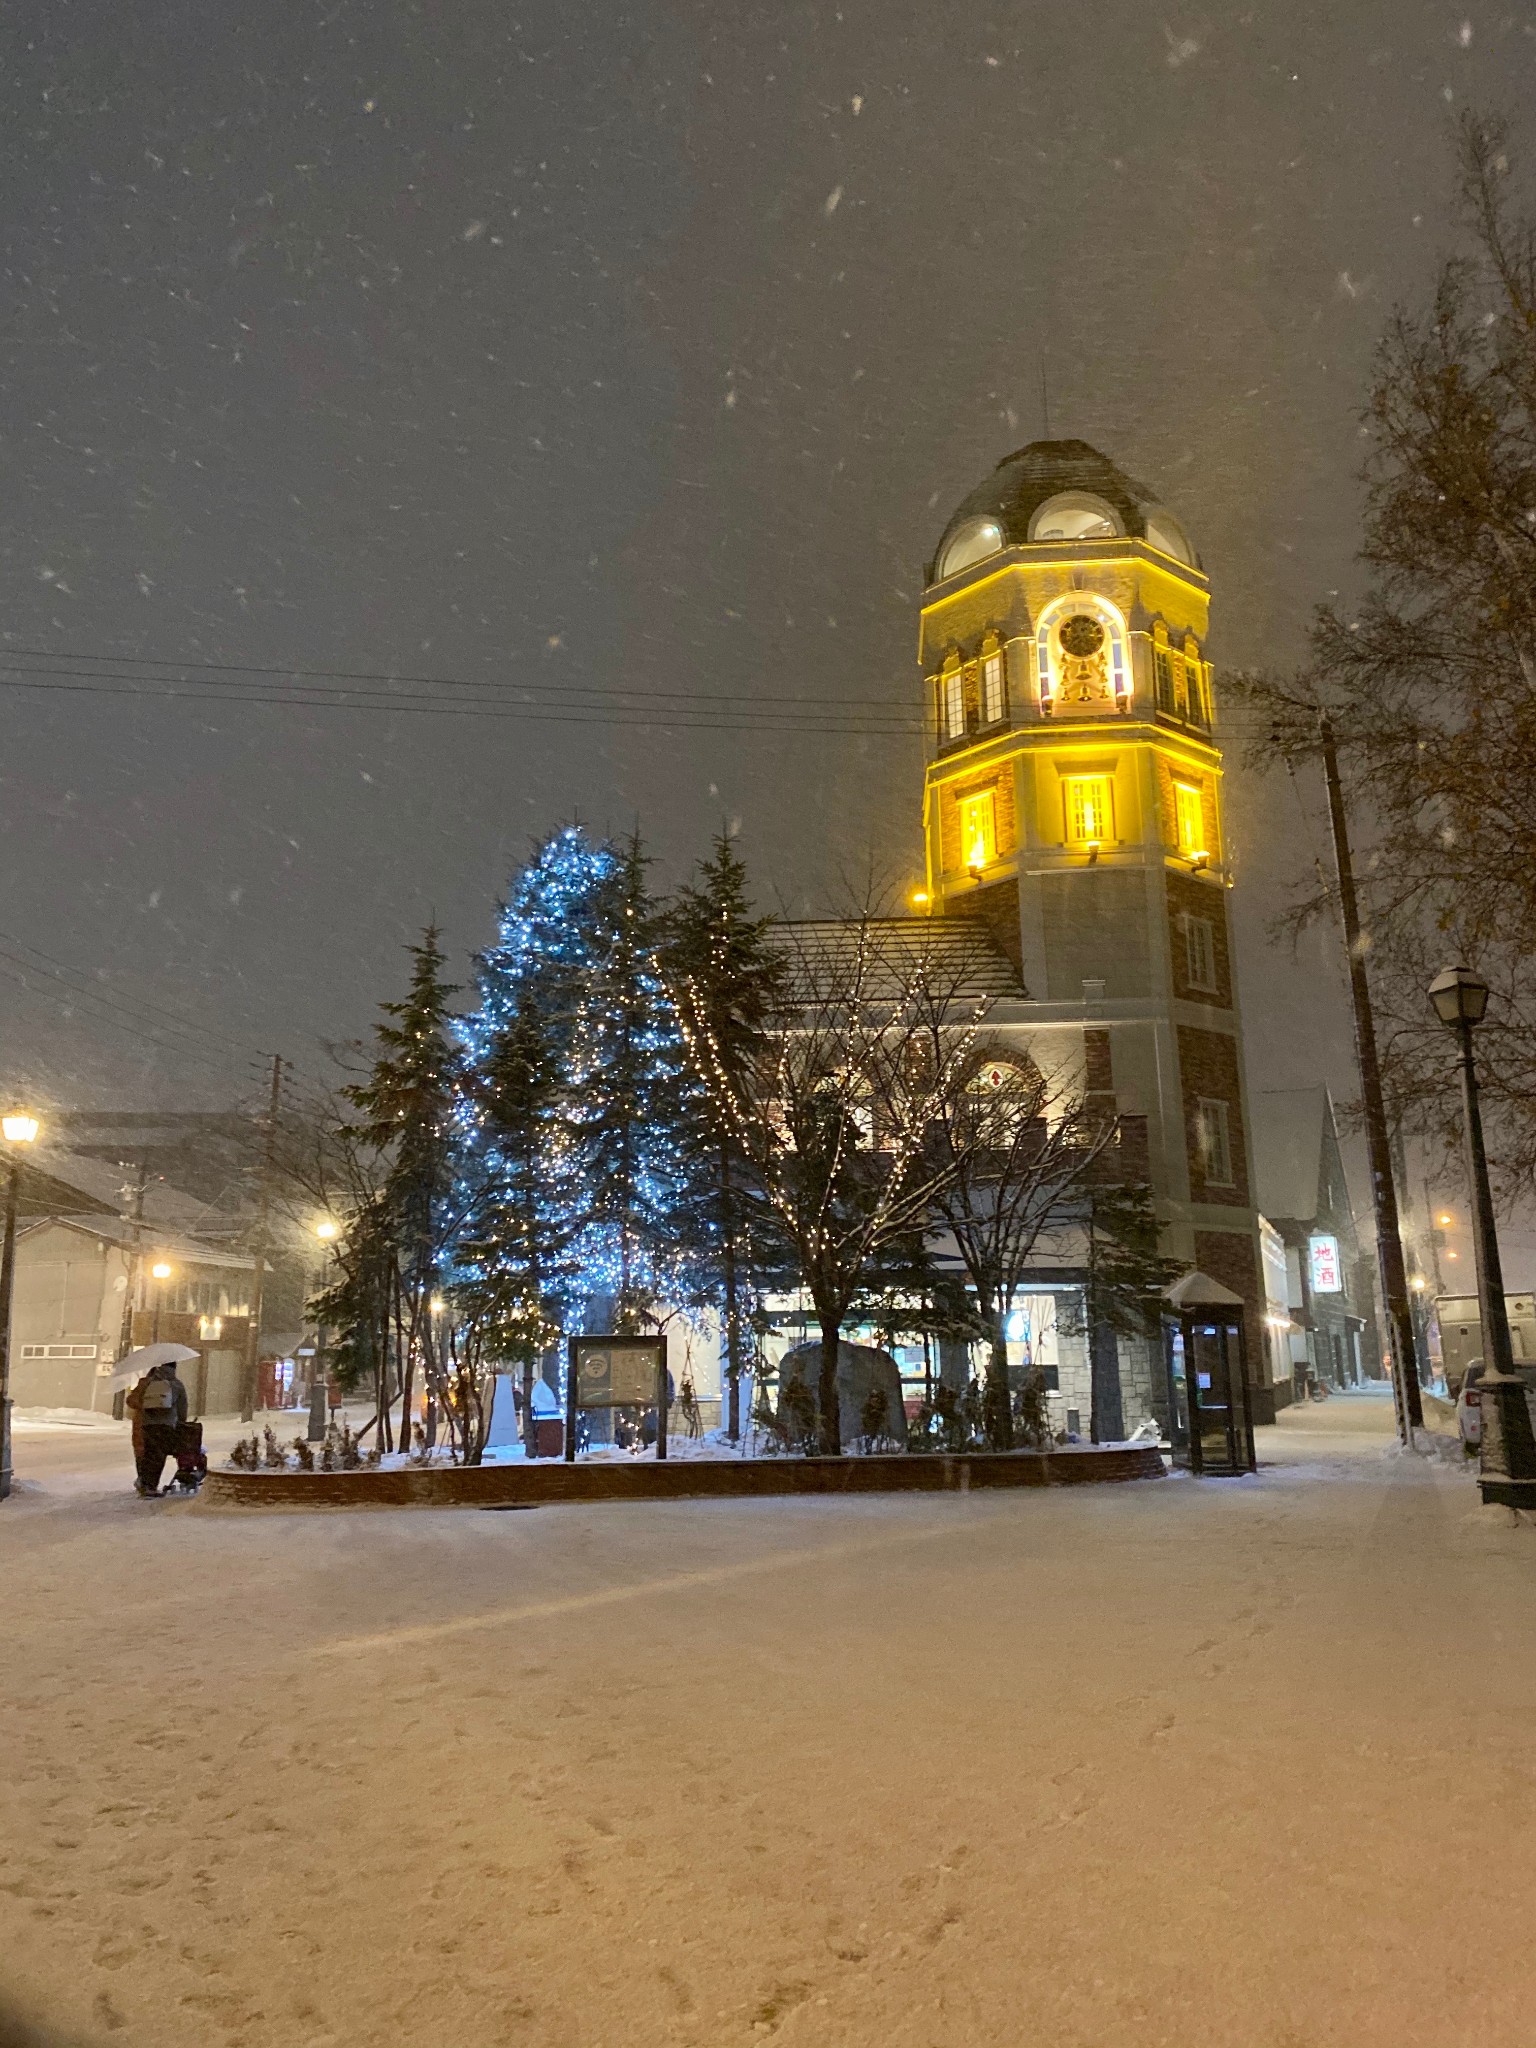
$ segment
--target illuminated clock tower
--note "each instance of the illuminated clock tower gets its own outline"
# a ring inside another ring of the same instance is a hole
[[[1077,1073],[1086,1088],[1147,1125],[1147,1164],[1166,1249],[1244,1297],[1251,1377],[1264,1355],[1242,1048],[1228,925],[1229,872],[1222,818],[1222,757],[1212,733],[1211,673],[1206,658],[1209,585],[1186,534],[1160,500],[1083,441],[1042,441],[1011,454],[952,514],[929,568],[920,629],[932,748],[924,792],[928,895],[932,913],[983,918],[1017,973],[1023,998],[999,1005],[993,1024],[1026,1042],[1038,1066]]]

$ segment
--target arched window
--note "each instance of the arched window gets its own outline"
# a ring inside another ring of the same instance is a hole
[[[1000,1146],[1011,1145],[1029,1124],[1044,1115],[1047,1091],[1040,1071],[1028,1054],[1007,1054],[984,1057],[966,1087],[972,1114],[976,1117],[982,1142]]]
[[[1040,613],[1035,634],[1037,681],[1041,713],[1076,717],[1128,711],[1133,700],[1128,638],[1124,617],[1110,601],[1088,592],[1071,592],[1055,600]]]
[[[1107,502],[1087,492],[1065,492],[1051,498],[1037,510],[1031,522],[1029,536],[1031,543],[1041,543],[1119,538],[1124,534],[1123,522]]]
[[[1148,511],[1145,517],[1146,535],[1149,545],[1187,565],[1193,565],[1193,552],[1179,525],[1165,511]]]
[[[946,540],[941,549],[938,570],[940,580],[959,573],[1002,549],[1004,538],[1000,525],[993,518],[981,517],[964,521]]]

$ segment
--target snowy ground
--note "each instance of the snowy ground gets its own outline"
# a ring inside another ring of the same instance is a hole
[[[726,2048],[767,2039],[826,2048],[1058,2048],[1530,2043],[1536,1988],[1527,1902],[1536,1884],[1536,1527],[1479,1505],[1466,1473],[1389,1452],[1389,1404],[1354,1396],[1283,1416],[1254,1479],[1031,1493],[274,1516],[136,1500],[111,1433],[61,1430],[17,1439],[25,1491],[2,1509],[5,1739],[0,1784],[0,1964],[13,1995],[73,2043],[412,2048]]]

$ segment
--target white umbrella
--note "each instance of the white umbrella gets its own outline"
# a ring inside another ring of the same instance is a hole
[[[135,1349],[124,1356],[112,1373],[110,1385],[113,1392],[130,1387],[157,1366],[167,1363],[195,1360],[201,1355],[196,1349],[174,1342],[160,1341]]]

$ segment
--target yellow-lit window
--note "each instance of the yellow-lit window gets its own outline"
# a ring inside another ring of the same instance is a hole
[[[987,724],[999,723],[1004,715],[1004,692],[1003,657],[1000,650],[993,649],[984,654],[981,667],[982,721]]]
[[[1176,839],[1179,853],[1188,858],[1207,852],[1202,795],[1199,787],[1177,782],[1174,786]]]
[[[1066,786],[1067,838],[1072,843],[1102,843],[1112,836],[1111,780],[1106,776],[1069,777]]]
[[[1202,724],[1210,724],[1209,713],[1201,662],[1192,655],[1186,658],[1185,670],[1187,705],[1187,715],[1193,720]]]
[[[960,736],[965,728],[964,689],[961,669],[957,666],[945,672],[941,679],[941,713],[944,735],[948,740]]]
[[[960,815],[962,855],[965,866],[972,869],[988,866],[996,857],[996,815],[995,792],[988,790],[960,799]]]

